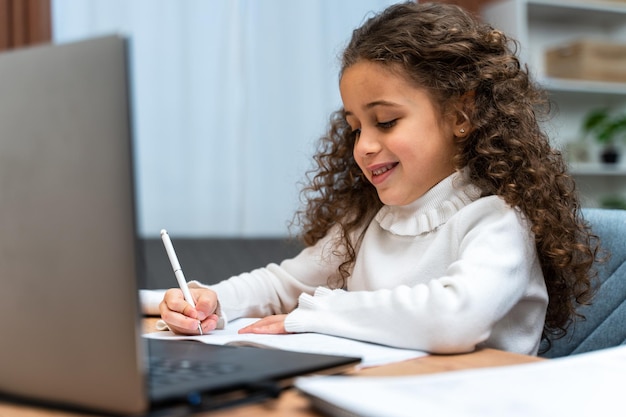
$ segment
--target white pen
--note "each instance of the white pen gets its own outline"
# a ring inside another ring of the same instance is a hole
[[[166,230],[162,228],[161,233],[161,237],[174,272],[175,276],[182,291],[185,299],[194,309],[195,307],[195,303],[190,291],[172,244],[172,243]],[[198,323],[198,329],[201,336],[203,333],[200,320]]]

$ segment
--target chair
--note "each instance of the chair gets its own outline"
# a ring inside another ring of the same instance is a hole
[[[599,287],[592,305],[581,307],[580,312],[585,316],[587,320],[578,320],[570,326],[566,335],[562,339],[553,340],[551,349],[540,355],[547,358],[553,358],[582,353],[620,345],[626,345],[626,210],[596,209],[583,209],[583,216],[589,223],[594,233],[599,236],[601,247],[610,253],[609,261],[598,264]]]

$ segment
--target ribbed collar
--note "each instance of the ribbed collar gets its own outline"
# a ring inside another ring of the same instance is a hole
[[[417,236],[421,234],[431,232],[449,220],[458,211],[481,196],[481,190],[468,182],[465,171],[458,171],[441,181],[420,198],[410,204],[402,206],[383,206],[374,218],[382,228],[396,235],[405,236]]]

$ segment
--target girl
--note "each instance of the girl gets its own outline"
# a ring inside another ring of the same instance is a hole
[[[343,55],[340,85],[343,108],[332,115],[329,132],[321,140],[314,171],[304,192],[308,204],[298,216],[306,248],[297,257],[234,277],[213,286],[192,283],[196,309],[185,302],[180,289],[168,290],[159,306],[162,318],[175,333],[198,334],[198,320],[207,333],[225,320],[241,317],[265,317],[241,332],[264,333],[318,332],[399,347],[439,353],[461,353],[483,346],[527,354],[537,354],[541,339],[563,334],[576,314],[576,307],[591,300],[591,267],[596,257],[594,238],[581,218],[575,188],[560,154],[551,148],[537,121],[541,111],[548,110],[547,102],[520,65],[510,41],[503,33],[479,22],[454,5],[408,3],[391,6],[356,30]]]

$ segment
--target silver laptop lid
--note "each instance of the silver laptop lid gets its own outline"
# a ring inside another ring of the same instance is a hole
[[[112,36],[63,45],[37,47],[0,54],[0,347],[0,393],[112,412],[133,413],[147,409],[140,338],[136,275],[134,203],[125,39]]]

